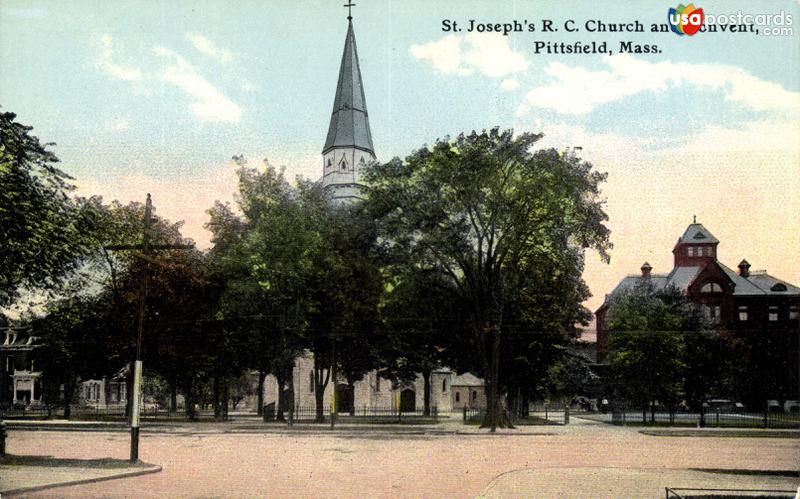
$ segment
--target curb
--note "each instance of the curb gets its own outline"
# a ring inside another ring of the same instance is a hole
[[[153,465],[149,468],[139,470],[124,472],[106,476],[61,482],[21,488],[0,491],[0,495],[4,494],[10,496],[61,487],[94,483],[124,478],[128,478],[161,472],[163,467],[157,465]]]

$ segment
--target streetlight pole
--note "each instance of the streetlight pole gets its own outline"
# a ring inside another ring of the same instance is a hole
[[[192,249],[194,245],[176,244],[155,245],[150,242],[152,219],[152,202],[149,192],[146,199],[143,230],[142,243],[138,245],[117,245],[105,246],[110,250],[131,250],[135,251],[134,255],[145,261],[144,271],[141,279],[138,300],[136,355],[134,363],[133,378],[133,387],[130,424],[131,432],[130,460],[133,464],[138,461],[139,440],[140,426],[142,373],[143,367],[141,357],[145,315],[145,305],[147,293],[149,271],[147,263],[155,261],[150,254],[155,250],[186,249]]]

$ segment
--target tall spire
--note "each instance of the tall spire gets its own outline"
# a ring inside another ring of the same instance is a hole
[[[334,148],[345,147],[353,147],[370,153],[374,155],[374,151],[368,117],[351,15],[348,15],[348,28],[340,68],[338,81],[328,133],[323,150],[323,154]]]

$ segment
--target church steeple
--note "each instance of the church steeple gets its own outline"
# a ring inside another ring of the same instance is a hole
[[[352,16],[348,15],[348,26],[328,133],[323,150],[323,187],[335,201],[359,198],[361,173],[364,167],[375,158],[353,27]]]

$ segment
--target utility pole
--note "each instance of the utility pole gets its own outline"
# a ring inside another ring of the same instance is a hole
[[[140,283],[138,302],[136,353],[134,365],[132,398],[130,423],[131,435],[130,462],[134,463],[138,461],[140,418],[140,405],[142,378],[142,364],[141,355],[145,313],[145,306],[149,274],[149,270],[146,265]],[[142,240],[140,245],[115,245],[105,246],[107,250],[133,251],[135,256],[147,262],[157,263],[151,254],[156,250],[167,250],[178,249],[185,250],[194,248],[194,245],[174,244],[155,245],[151,243],[152,205],[151,197],[148,192],[146,200]]]

